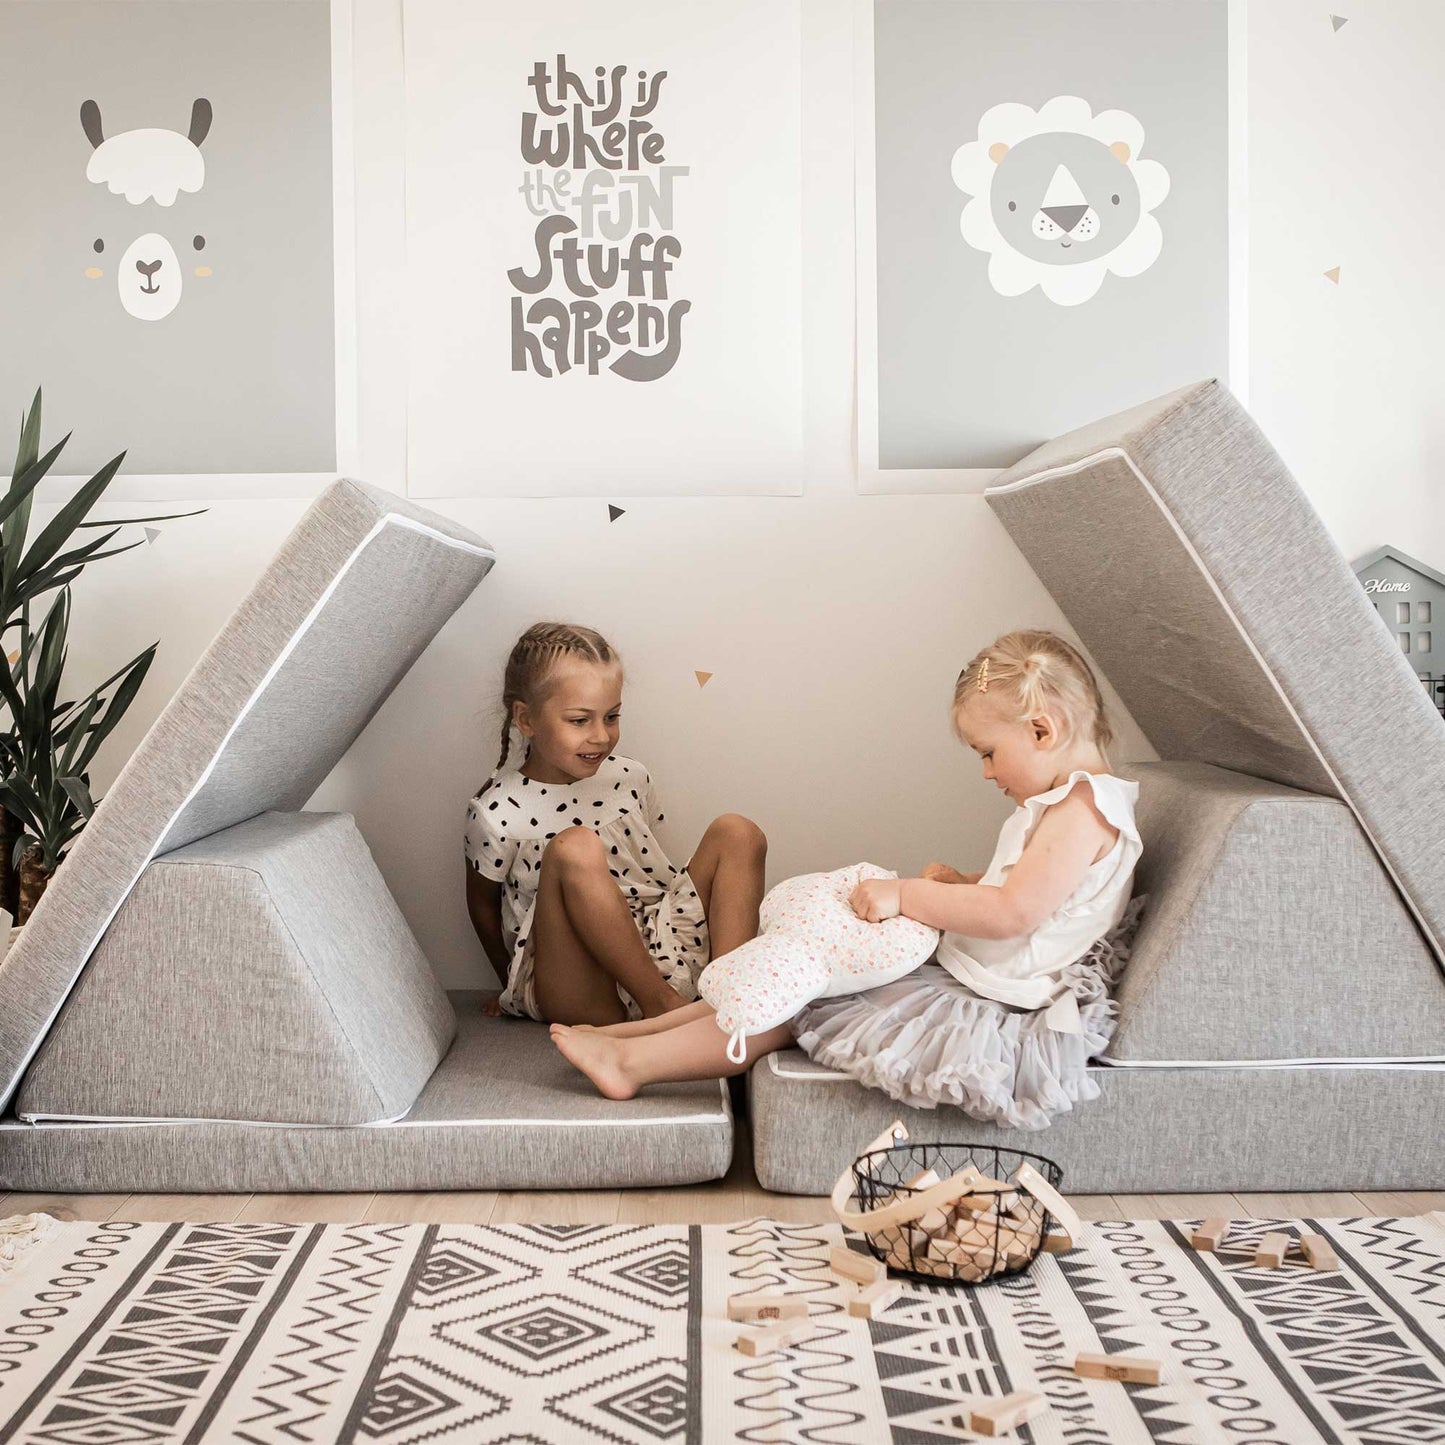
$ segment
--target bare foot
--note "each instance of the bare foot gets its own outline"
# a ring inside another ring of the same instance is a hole
[[[630,1079],[623,1065],[624,1046],[599,1034],[596,1030],[564,1030],[553,1035],[553,1040],[561,1053],[577,1069],[587,1075],[604,1098],[620,1101],[631,1099],[637,1092],[637,1085]]]

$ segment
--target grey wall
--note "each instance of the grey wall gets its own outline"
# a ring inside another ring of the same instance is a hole
[[[123,448],[129,473],[320,471],[335,467],[334,343],[329,9],[324,0],[217,0],[195,3],[8,0],[0,6],[0,52],[7,62],[0,92],[0,186],[9,203],[0,238],[0,333],[0,415],[16,416],[38,383],[45,387],[47,431],[75,428],[62,471],[89,471]],[[195,98],[211,101],[214,121],[204,142],[205,186],[165,207],[152,200],[136,205],[85,178],[92,148],[79,119],[83,100],[98,101],[106,136],[147,126],[187,132]],[[178,306],[161,320],[141,320],[126,312],[117,293],[117,269],[131,243],[150,231],[164,235],[176,252],[184,284]]]

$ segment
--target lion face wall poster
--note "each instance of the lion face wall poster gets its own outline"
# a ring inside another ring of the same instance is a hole
[[[859,317],[860,453],[865,491],[955,490],[976,487],[1050,437],[1204,376],[1230,377],[1230,8],[1227,0],[948,0],[859,0]]]
[[[127,476],[328,474],[337,466],[330,19],[327,0],[213,0],[201,5],[166,0],[8,0],[0,9],[0,49],[12,61],[0,97],[0,128],[10,140],[0,159],[14,215],[5,229],[5,335],[22,340],[0,355],[0,397],[17,415],[40,383],[49,425],[75,429],[63,465],[85,475],[125,448]]]

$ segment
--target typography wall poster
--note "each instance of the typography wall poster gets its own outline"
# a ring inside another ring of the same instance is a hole
[[[1048,438],[1203,377],[1230,379],[1243,325],[1241,241],[1242,117],[1231,103],[1231,79],[1240,91],[1242,35],[1231,33],[1229,0],[860,0],[858,32],[859,483],[865,491],[974,490]]]
[[[206,476],[335,475],[338,437],[334,268],[330,12],[325,0],[213,0],[209,3],[8,0],[0,9],[0,51],[9,61],[0,99],[0,183],[13,202],[0,245],[4,260],[0,397],[13,420],[40,384],[49,439],[75,428],[57,470],[86,475],[121,450],[128,452],[123,476],[202,478],[185,495],[204,492]]]
[[[713,8],[647,0],[619,8],[566,0],[521,9],[497,0],[404,0],[407,140],[407,258],[410,312],[408,442],[410,490],[417,495],[563,495],[797,492],[801,436],[800,335],[799,24],[797,5],[756,0]]]

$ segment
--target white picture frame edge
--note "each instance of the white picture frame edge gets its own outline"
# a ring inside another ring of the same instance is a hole
[[[856,406],[857,491],[866,495],[981,494],[1005,468],[883,468],[879,467],[877,347],[876,151],[874,127],[874,7],[888,0],[854,0],[854,47],[855,251],[857,307]],[[1248,308],[1246,0],[1227,0],[1228,34],[1228,260],[1230,389],[1243,405],[1248,405]]]

